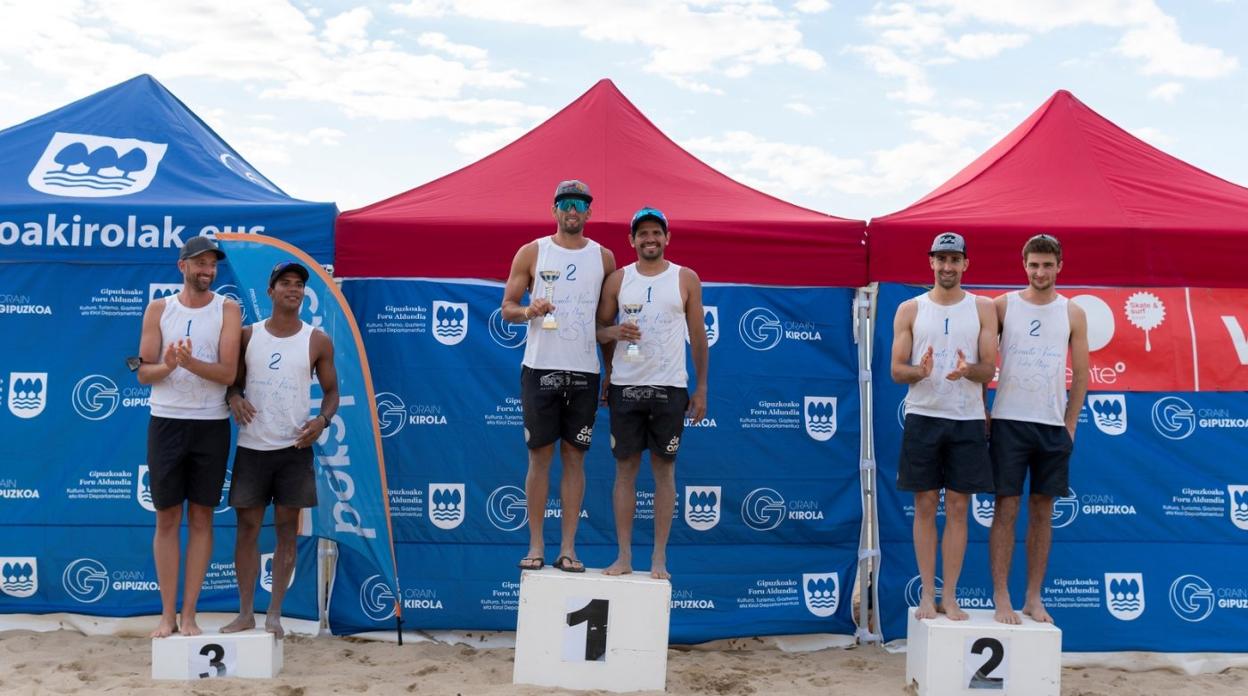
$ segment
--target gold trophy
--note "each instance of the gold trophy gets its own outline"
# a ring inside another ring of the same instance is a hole
[[[561,274],[559,270],[541,270],[538,274],[544,285],[544,296],[547,301],[553,303],[554,297],[554,284],[559,278]],[[544,315],[542,323],[542,328],[546,330],[554,330],[558,328],[558,324],[554,314],[549,312]]]
[[[639,302],[634,304],[622,304],[621,307],[626,322],[635,326],[637,325],[637,319],[642,310],[644,305]],[[628,362],[641,362],[643,359],[640,353],[639,345],[635,342],[630,341],[627,345],[624,360]]]

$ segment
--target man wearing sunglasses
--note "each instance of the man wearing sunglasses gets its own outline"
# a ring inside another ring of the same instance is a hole
[[[240,614],[220,630],[225,633],[254,629],[254,596],[260,560],[257,543],[266,508],[273,503],[276,546],[272,557],[270,598],[264,629],[282,639],[281,607],[296,559],[296,537],[300,510],[318,505],[312,446],[329,426],[340,402],[332,341],[327,334],[300,319],[309,269],[294,261],[282,261],[271,270],[268,289],[273,316],[242,329],[242,354],[235,381],[229,388],[226,400],[239,428],[229,499],[236,511],[238,523],[235,558],[240,600]],[[311,416],[311,381],[314,374],[323,393],[318,414]]]
[[[226,387],[234,381],[239,353],[241,311],[238,304],[211,290],[219,261],[225,257],[212,239],[196,235],[181,248],[177,264],[185,283],[178,294],[152,301],[146,308],[142,325],[137,371],[138,382],[151,386],[147,453],[152,503],[157,511],[153,550],[162,607],[161,617],[152,638],[166,637],[176,632],[192,637],[201,633],[196,621],[196,605],[211,554],[213,511],[220,502],[230,445],[229,413],[224,400]],[[180,530],[184,501],[187,509],[188,536],[182,613],[179,627],[176,605],[180,557]]]
[[[598,404],[600,362],[595,334],[595,316],[604,278],[616,269],[612,253],[584,236],[584,228],[591,215],[592,196],[587,185],[576,179],[558,183],[551,212],[557,226],[555,234],[524,244],[515,255],[505,288],[501,311],[505,321],[529,324],[521,372],[521,398],[528,463],[525,486],[530,537],[529,549],[519,564],[520,569],[540,569],[545,565],[543,523],[555,442],[561,441],[561,544],[555,567],[568,572],[584,572],[584,564],[576,558],[575,540],[585,485],[583,465],[585,451],[589,448]],[[520,304],[527,291],[530,304]]]

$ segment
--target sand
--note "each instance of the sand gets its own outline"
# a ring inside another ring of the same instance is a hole
[[[150,679],[150,639],[131,636],[87,636],[72,630],[44,632],[17,630],[0,633],[0,694],[268,694],[286,696],[321,694],[394,694],[467,695],[577,693],[545,688],[512,686],[513,649],[482,648],[431,642],[398,644],[350,638],[291,636],[285,643],[285,669],[278,679],[261,681],[233,679],[191,682],[155,682]],[[891,654],[876,646],[794,653],[779,650],[756,638],[719,644],[736,649],[709,650],[672,648],[669,652],[667,694],[732,695],[765,694],[821,695],[840,694],[863,696],[904,694],[904,654]],[[1098,667],[1063,669],[1062,694],[1073,696],[1165,695],[1240,696],[1248,692],[1248,668],[1229,669],[1221,673],[1192,676],[1170,671],[1129,672]]]

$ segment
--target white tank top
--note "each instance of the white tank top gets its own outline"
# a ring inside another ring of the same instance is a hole
[[[596,312],[604,277],[604,269],[600,245],[590,239],[583,249],[571,250],[556,245],[550,236],[537,239],[538,253],[533,286],[530,290],[531,297],[545,297],[545,287],[538,274],[544,270],[558,271],[560,275],[554,286],[555,317],[559,328],[551,330],[542,329],[542,315],[529,321],[523,364],[533,369],[578,371],[596,374],[601,370],[596,338]]]
[[[946,306],[934,303],[926,293],[916,298],[917,312],[913,327],[912,365],[918,365],[928,346],[934,347],[932,372],[927,378],[910,385],[905,404],[906,413],[957,420],[983,420],[985,416],[982,385],[963,378],[950,382],[945,377],[957,364],[957,351],[961,349],[968,363],[978,362],[978,340],[981,326],[976,306],[976,296],[968,292],[962,300],[954,305]]]
[[[642,360],[637,362],[626,361],[627,341],[617,341],[612,362],[611,384],[630,386],[658,386],[687,387],[687,379],[685,338],[688,332],[684,305],[680,289],[680,266],[670,262],[668,268],[656,276],[646,276],[638,272],[635,263],[626,266],[619,294],[619,321],[624,322],[627,318],[623,311],[624,304],[638,304],[643,307],[636,320],[643,337],[638,343]]]
[[[1060,295],[1049,304],[1039,305],[1026,302],[1017,291],[1008,294],[1001,340],[1002,363],[992,413],[993,418],[1063,426],[1067,402],[1066,367],[1070,330],[1067,298]]]
[[[292,447],[297,440],[299,431],[309,418],[311,402],[311,364],[310,341],[314,328],[305,321],[297,334],[282,338],[274,337],[265,327],[265,321],[254,323],[244,358],[246,365],[245,397],[257,411],[251,423],[239,426],[238,445],[255,450],[269,451]]]
[[[224,401],[226,386],[200,377],[181,367],[177,367],[166,378],[151,385],[150,402],[151,415],[167,418],[198,420],[212,420],[229,418],[229,410]],[[219,359],[219,345],[223,319],[224,296],[215,293],[208,304],[199,308],[188,308],[180,302],[181,292],[166,298],[160,322],[161,336],[160,358],[163,358],[166,346],[181,339],[191,339],[193,357],[205,362],[216,363]]]

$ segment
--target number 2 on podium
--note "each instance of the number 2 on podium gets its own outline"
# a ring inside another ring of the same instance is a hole
[[[978,689],[1005,690],[1005,680],[1003,676],[992,676],[1000,666],[1002,675],[1008,671],[1008,665],[1004,665],[1006,654],[1005,648],[1002,642],[996,638],[988,637],[980,637],[968,646],[968,650],[964,658],[967,673],[971,673],[973,664],[979,664],[978,668],[974,668],[967,684],[967,689]],[[982,662],[971,656],[979,656],[988,653],[988,659]],[[967,639],[969,643],[973,639]]]
[[[582,607],[566,614],[565,645],[575,626],[586,623],[583,661],[605,661],[607,640],[609,599],[592,599]]]

